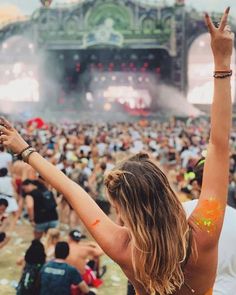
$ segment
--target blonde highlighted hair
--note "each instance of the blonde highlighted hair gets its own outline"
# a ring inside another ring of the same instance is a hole
[[[148,294],[171,294],[182,287],[184,281],[183,266],[187,257],[187,252],[190,234],[187,220],[185,212],[179,200],[171,188],[166,176],[149,158],[147,154],[140,153],[124,162],[106,176],[105,184],[109,197],[113,203],[117,204],[124,218],[126,225],[130,230],[134,247],[132,251],[132,261],[136,279],[145,289]]]

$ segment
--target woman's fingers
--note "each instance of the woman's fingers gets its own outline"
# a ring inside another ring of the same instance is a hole
[[[219,28],[220,31],[224,31],[225,28],[227,24],[228,20],[228,16],[230,11],[230,7],[228,7],[225,12],[221,20]]]
[[[205,13],[205,21],[209,31],[211,34],[216,30],[216,28],[213,23],[211,18],[210,17],[208,13]]]
[[[230,7],[228,7],[225,11],[224,15],[223,15],[218,29],[223,32],[224,31],[226,26],[227,26],[229,11],[230,13]],[[211,18],[208,13],[205,13],[205,21],[209,31],[211,34],[214,33],[215,30],[217,30],[216,26],[213,23]]]
[[[0,134],[10,135],[11,133],[11,131],[4,126],[2,125],[0,125]]]
[[[9,137],[5,135],[1,135],[0,138],[0,143],[4,144],[4,146],[7,142],[8,138]]]
[[[3,117],[0,117],[0,124],[5,126],[7,129],[12,130],[13,128],[11,124]]]

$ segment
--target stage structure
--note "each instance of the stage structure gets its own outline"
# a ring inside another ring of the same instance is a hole
[[[201,14],[194,10],[187,10],[183,0],[177,0],[174,6],[167,6],[161,1],[155,5],[147,3],[150,1],[126,0],[84,0],[76,4],[50,8],[43,7],[33,13],[32,17],[28,20],[12,22],[3,26],[0,30],[0,42],[3,48],[10,37],[21,36],[31,41],[37,54],[46,53],[46,74],[55,76],[62,85],[64,93],[80,90],[87,96],[87,101],[92,100],[91,95],[93,88],[97,88],[96,83],[102,83],[107,86],[106,94],[116,91],[115,87],[118,81],[123,83],[124,87],[130,84],[135,85],[139,83],[156,83],[153,74],[158,79],[172,85],[184,93],[187,91],[188,83],[187,79],[188,53],[191,44],[197,37],[206,32],[206,28]],[[142,106],[144,97],[138,102]],[[145,99],[148,100],[148,96],[144,94]],[[217,20],[219,15],[215,15]]]

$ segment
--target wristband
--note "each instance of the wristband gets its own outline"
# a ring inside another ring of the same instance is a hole
[[[26,151],[30,146],[28,145],[27,147],[23,149],[20,153],[13,155],[19,160],[23,160],[22,157],[22,153]]]
[[[229,77],[231,77],[233,73],[233,71],[231,70],[229,71],[215,71],[213,77],[216,78],[223,79]]]
[[[36,149],[32,147],[29,146],[29,147],[22,152],[21,155],[22,158],[25,163],[28,163],[29,156],[33,153],[36,152]]]

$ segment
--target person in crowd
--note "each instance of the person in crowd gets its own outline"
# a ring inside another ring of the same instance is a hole
[[[194,173],[194,180],[193,178],[190,182],[192,189],[190,193],[192,194],[193,192],[193,199],[198,199],[200,194],[202,185],[203,177],[204,163],[205,165],[206,158],[200,158],[202,159],[198,160],[193,169]],[[235,209],[236,209],[236,201],[235,190],[235,186],[233,178],[233,175],[229,173],[229,178],[227,200],[227,205]],[[198,194],[195,194],[194,190],[192,193],[193,188],[196,191],[198,191]],[[194,187],[193,185],[192,183],[194,183]]]
[[[0,144],[0,170],[1,168],[5,168],[9,169],[11,166],[13,159],[12,155],[8,152],[6,150],[2,144]]]
[[[96,287],[100,287],[104,283],[100,279],[104,273],[105,268],[102,269],[103,274],[100,274],[99,269],[99,257],[104,254],[100,247],[96,243],[89,241],[91,242],[83,242],[80,240],[86,237],[78,230],[73,230],[69,233],[68,242],[70,249],[70,253],[66,260],[68,264],[74,266],[80,273],[87,284]]]
[[[8,202],[8,206],[6,212],[6,213],[11,214],[13,214],[15,220],[14,223],[16,223],[17,219],[18,204],[15,198],[14,186],[13,188],[12,178],[8,175],[8,171],[7,168],[1,168],[0,171],[0,196],[1,198],[5,198]]]
[[[210,141],[204,170],[203,183],[200,197],[196,207],[190,217],[187,219],[183,208],[179,200],[171,188],[166,176],[146,154],[141,153],[120,164],[107,175],[105,180],[106,190],[109,199],[125,226],[120,226],[112,222],[82,188],[70,180],[60,171],[48,162],[44,158],[28,145],[10,123],[2,118],[1,134],[0,138],[4,145],[15,153],[19,154],[55,188],[63,194],[71,204],[89,231],[107,255],[120,265],[122,269],[134,287],[137,295],[142,295],[158,293],[161,295],[170,293],[181,294],[193,293],[201,295],[211,294],[215,279],[217,265],[218,243],[224,218],[229,174],[229,143],[232,107],[230,85],[230,78],[232,74],[230,67],[233,45],[233,35],[227,25],[229,7],[225,12],[218,28],[212,22],[211,18],[206,13],[206,20],[211,36],[211,42],[215,65],[214,80],[214,95],[212,107]],[[209,209],[212,213],[209,222],[204,221],[208,217]],[[124,147],[129,146],[126,139]]]
[[[46,260],[46,256],[43,244],[38,240],[33,240],[30,246],[27,250],[24,259],[24,265],[22,274],[19,282],[17,287],[17,291],[16,294],[19,295],[39,295],[39,286],[40,279],[39,275],[40,271],[44,264]]]
[[[106,170],[106,164],[105,162],[101,162],[100,164],[99,162],[94,172],[89,181],[91,188],[93,183],[94,185],[95,183],[95,188],[93,189],[94,195],[95,200],[98,205],[103,211],[105,214],[109,215],[110,213],[110,204],[107,199],[105,194],[104,185],[104,174]]]
[[[16,197],[18,207],[18,211],[16,213],[16,221],[20,219],[22,217],[22,213],[24,208],[24,200],[23,195],[22,182],[27,179],[35,180],[38,178],[34,169],[29,165],[25,163],[21,160],[15,160],[11,166],[11,170],[10,170],[14,192],[14,193]]]
[[[232,172],[230,173],[229,182],[228,199],[228,205],[235,209],[236,209],[236,186],[234,174]]]
[[[80,274],[77,269],[73,267],[66,263],[66,259],[69,254],[69,246],[67,242],[57,242],[55,250],[55,260],[49,262],[45,264],[40,273],[40,295],[51,295],[55,294],[71,295],[71,289],[73,285],[79,289],[77,290],[85,294],[94,294],[88,287],[86,283],[82,279]]]
[[[13,186],[12,179],[8,174],[8,169],[6,168],[1,168],[0,171],[0,193],[4,195],[9,196],[10,198],[14,196],[14,190]]]
[[[35,239],[40,239],[43,235],[43,233],[46,233],[48,229],[52,228],[56,228],[58,225],[58,216],[56,208],[56,202],[52,193],[52,192],[47,189],[41,182],[33,180],[27,179],[22,182],[22,187],[25,194],[25,200],[30,222],[34,225],[34,233]]]
[[[0,249],[4,247],[8,242],[10,239],[10,238],[6,233],[9,229],[9,225],[8,216],[6,213],[7,208],[8,206],[8,202],[6,199],[2,198],[0,198]]]
[[[54,259],[55,249],[56,244],[59,242],[60,238],[60,231],[56,228],[51,228],[47,231],[46,235],[45,244],[45,250],[47,258],[48,261]]]

